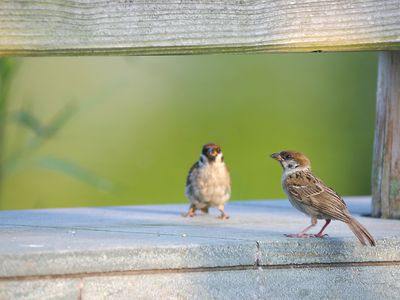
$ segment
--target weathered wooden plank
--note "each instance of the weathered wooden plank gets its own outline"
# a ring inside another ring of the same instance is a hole
[[[233,52],[291,52],[324,51],[393,50],[400,49],[400,0],[362,0],[354,1],[332,0],[173,0],[165,1],[115,0],[0,0],[0,56],[37,55],[64,55],[123,54],[138,55],[216,53]]]
[[[377,217],[390,218],[400,218],[400,51],[394,52],[381,52],[379,61],[376,122],[372,181],[373,203],[373,215]]]

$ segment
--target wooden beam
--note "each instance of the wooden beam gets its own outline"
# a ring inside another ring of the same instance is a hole
[[[372,186],[373,200],[373,216],[387,218],[400,218],[400,51],[394,52],[381,52],[379,60],[376,123],[373,162]]]
[[[99,55],[150,55],[215,53],[236,52],[240,53],[257,52],[295,52],[400,50],[400,0],[358,0],[354,1],[330,0],[176,0],[161,1],[121,0],[0,0],[0,56]]]

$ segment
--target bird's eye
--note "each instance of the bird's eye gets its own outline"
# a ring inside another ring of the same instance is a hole
[[[292,159],[292,156],[289,154],[287,154],[285,158],[286,159]]]
[[[219,147],[217,150],[217,153],[221,153],[221,149]]]

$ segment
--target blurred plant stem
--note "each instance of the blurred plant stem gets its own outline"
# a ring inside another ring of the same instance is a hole
[[[7,159],[2,166],[4,177],[11,175],[18,171],[30,166],[34,166],[68,175],[101,191],[112,193],[116,191],[114,185],[110,181],[95,174],[69,161],[60,158],[48,156],[43,156],[33,159],[30,157],[32,153],[43,145],[47,141],[53,138],[67,123],[74,116],[82,109],[75,105],[68,104],[53,117],[51,121],[46,124],[42,124],[36,117],[27,110],[23,110],[10,114],[11,120],[24,127],[32,131],[35,135],[31,138],[23,145],[15,150]]]
[[[1,208],[1,196],[5,178],[28,167],[37,167],[64,174],[68,176],[72,177],[101,191],[111,193],[116,192],[115,186],[110,181],[91,172],[72,162],[56,157],[47,156],[33,157],[34,152],[40,148],[44,143],[54,138],[63,127],[74,117],[79,113],[97,103],[104,98],[104,97],[95,97],[79,105],[68,104],[58,111],[50,121],[44,123],[32,113],[28,107],[23,108],[15,112],[7,112],[7,103],[9,100],[9,93],[11,82],[16,66],[15,61],[8,59],[0,59],[0,210]],[[11,121],[33,133],[24,143],[20,145],[10,154],[5,157],[4,152],[5,126],[7,121]],[[107,97],[107,93],[103,93],[103,96]]]
[[[26,165],[26,158],[33,152],[58,133],[76,112],[77,108],[71,105],[67,105],[60,111],[56,115],[48,124],[42,124],[33,114],[26,110],[21,110],[17,112],[10,114],[10,119],[20,125],[34,132],[34,136],[28,140],[25,144],[19,147],[4,161],[3,168],[3,175],[6,176],[11,174],[18,170],[22,166]]]
[[[7,104],[10,87],[11,83],[11,79],[16,68],[15,61],[11,59],[5,58],[0,58],[0,199],[1,197],[3,178],[3,169],[4,159],[3,155],[4,149],[5,127],[7,111]]]

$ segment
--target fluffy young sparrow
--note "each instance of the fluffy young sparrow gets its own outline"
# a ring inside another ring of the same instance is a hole
[[[224,211],[224,205],[229,200],[231,191],[230,178],[229,172],[224,161],[224,157],[221,149],[219,145],[210,143],[203,146],[200,158],[191,168],[187,177],[185,194],[191,203],[189,210],[184,216],[187,217],[193,217],[197,209],[201,209],[204,213],[208,213],[209,207],[215,207],[219,209],[221,213],[219,218],[224,219],[228,219],[229,217]]]
[[[293,206],[302,212],[311,217],[311,224],[298,234],[287,235],[287,236],[300,238],[309,237],[324,237],[323,232],[332,220],[339,220],[346,223],[362,244],[367,245],[375,246],[376,242],[370,233],[356,220],[351,216],[342,197],[329,187],[311,172],[311,168],[309,159],[301,153],[293,151],[281,151],[283,152],[271,154],[272,159],[279,161],[284,171],[282,178],[282,186],[290,201]],[[325,219],[326,222],[320,231],[315,235],[309,235],[305,233],[317,224],[317,219]]]

